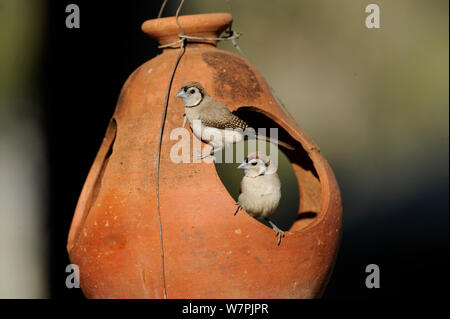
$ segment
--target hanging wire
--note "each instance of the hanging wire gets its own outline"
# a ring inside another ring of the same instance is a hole
[[[294,122],[295,123],[297,123],[295,119],[289,111],[281,99],[276,93],[274,89],[268,84],[267,84],[271,92],[278,104],[282,106],[283,109],[286,113]],[[243,51],[239,46],[236,40],[236,39],[240,37],[236,37],[234,38],[230,37],[230,41],[231,40],[233,45],[238,52],[240,56],[249,61],[250,61],[246,55]],[[226,3],[229,9],[230,14],[233,16],[232,8],[230,0],[225,0]],[[228,31],[231,35],[234,31],[232,30],[231,23]]]
[[[179,14],[183,5],[185,0],[181,0],[176,13],[176,23],[181,31],[179,35],[178,35],[180,39],[171,43],[159,46],[158,48],[164,48],[179,44],[180,44],[180,49],[178,55],[171,73],[165,96],[162,113],[158,144],[156,170],[156,198],[160,237],[160,241],[162,264],[162,275],[164,299],[167,299],[167,292],[165,278],[165,261],[164,257],[163,234],[160,209],[159,192],[160,162],[161,158],[162,138],[166,120],[169,96],[170,96],[170,91],[175,73],[178,65],[185,51],[185,44],[186,40],[215,41],[229,40],[234,41],[242,35],[242,34],[232,30],[230,25],[228,34],[226,36],[217,38],[211,38],[191,36],[185,35],[184,29],[179,22]],[[160,19],[168,0],[164,0],[160,9],[158,16]]]
[[[164,2],[162,4],[157,17],[158,19],[161,18],[163,12],[165,7],[168,0],[164,0]]]
[[[179,52],[171,73],[165,96],[165,98],[163,106],[161,122],[159,136],[157,156],[156,177],[156,199],[158,216],[160,236],[160,241],[162,264],[162,271],[163,291],[164,299],[167,299],[167,294],[165,278],[165,265],[164,254],[163,237],[161,217],[160,209],[159,192],[160,161],[161,157],[162,138],[164,130],[167,112],[168,101],[169,99],[170,91],[175,73],[180,60],[184,53],[184,39],[181,43]],[[176,21],[181,30],[181,33],[184,34],[184,30],[178,22],[178,17],[182,7],[184,3],[184,0],[181,1],[176,13]],[[160,18],[160,14],[161,15],[167,0],[165,0],[160,10],[158,18]]]

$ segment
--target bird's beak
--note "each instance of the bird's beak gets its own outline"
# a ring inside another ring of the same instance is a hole
[[[238,167],[238,169],[242,169],[246,170],[249,169],[248,162],[247,164],[244,160]]]
[[[187,98],[187,95],[184,89],[185,88],[181,88],[179,92],[178,92],[176,96],[180,98]]]

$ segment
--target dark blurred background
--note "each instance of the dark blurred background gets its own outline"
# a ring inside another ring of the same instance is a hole
[[[235,29],[244,33],[239,43],[252,64],[260,71],[282,99],[301,127],[321,148],[334,170],[341,188],[344,205],[344,223],[342,243],[336,266],[323,298],[372,298],[439,297],[448,283],[449,128],[448,123],[448,1],[404,0],[375,2],[381,7],[381,29],[367,29],[364,24],[366,14],[363,8],[372,1],[347,0],[291,1],[249,1],[232,1]],[[80,289],[67,289],[65,268],[69,261],[65,247],[73,212],[84,181],[102,140],[122,85],[133,70],[158,53],[157,44],[139,29],[143,21],[157,16],[162,1],[62,1],[0,0],[0,202],[0,298],[83,298]],[[182,14],[228,11],[224,1],[187,0]],[[365,286],[365,266],[373,262],[381,268],[381,288],[369,290]],[[81,24],[79,29],[67,29],[65,8],[71,2],[80,6]],[[170,1],[164,15],[174,15],[178,2]],[[235,50],[228,44],[220,44],[222,49]]]

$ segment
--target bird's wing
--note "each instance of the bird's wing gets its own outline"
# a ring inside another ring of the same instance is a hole
[[[224,129],[228,128],[233,129],[240,129],[244,130],[250,126],[244,121],[229,111],[227,107],[221,103],[217,101],[209,101],[209,107],[203,109],[200,113],[200,118],[203,125],[220,129]]]
[[[239,128],[243,130],[247,129],[249,126],[247,123],[235,115],[231,113],[230,113],[226,121],[225,127],[224,128],[238,129]]]

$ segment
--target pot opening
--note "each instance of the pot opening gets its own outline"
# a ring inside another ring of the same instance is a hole
[[[278,210],[269,218],[282,230],[294,232],[301,230],[319,219],[321,204],[321,187],[319,177],[311,159],[300,142],[296,140],[283,128],[274,121],[260,112],[256,109],[251,107],[242,107],[237,110],[234,113],[244,120],[252,127],[256,129],[261,128],[265,128],[268,135],[271,128],[278,128],[278,139],[295,147],[295,150],[289,150],[279,146],[278,165],[278,173],[281,183],[281,191],[282,195]],[[238,200],[240,183],[244,173],[236,168],[239,163],[216,163],[215,165],[219,176],[232,197],[236,200]],[[244,141],[245,155],[247,155],[249,141]],[[235,155],[237,145],[232,145],[227,147],[233,149]],[[268,142],[265,148],[268,154],[271,147]],[[216,157],[222,158],[223,152],[219,152]],[[266,222],[262,222],[268,227],[270,227]]]
[[[106,134],[107,143],[109,144],[108,149],[103,160],[99,173],[96,179],[94,187],[92,191],[92,195],[90,203],[87,208],[89,209],[92,207],[96,200],[101,187],[104,173],[108,165],[109,159],[113,152],[113,149],[117,133],[117,124],[115,119],[113,118]]]
[[[107,130],[104,141],[105,148],[103,154],[99,152],[90,173],[89,174],[82,191],[75,213],[69,236],[68,243],[69,251],[75,242],[76,242],[91,209],[94,205],[102,185],[103,176],[106,170],[110,158],[113,152],[113,148],[117,133],[117,124],[115,119],[113,117]],[[98,165],[94,164],[98,163]]]

